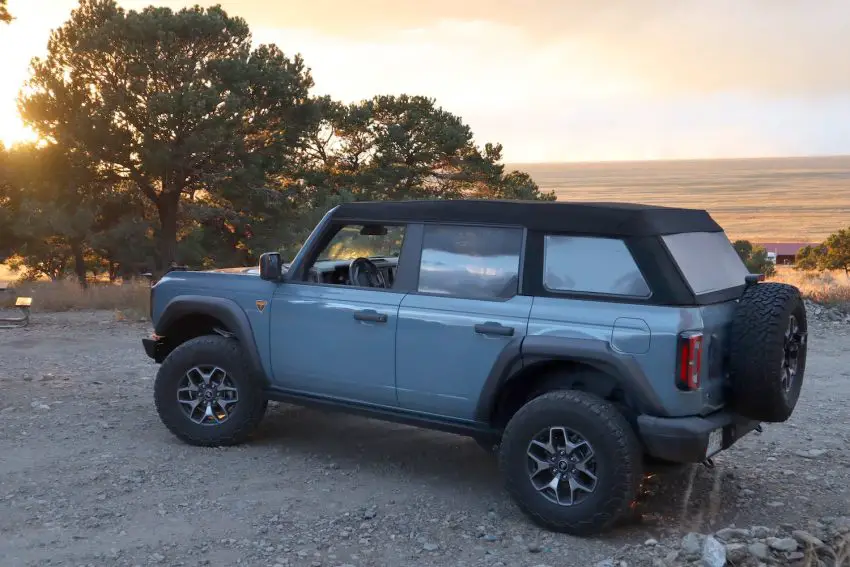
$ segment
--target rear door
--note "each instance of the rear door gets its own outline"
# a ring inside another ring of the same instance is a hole
[[[403,298],[399,311],[396,344],[396,382],[399,405],[406,409],[473,421],[480,392],[494,364],[502,351],[512,343],[518,344],[526,333],[533,298],[517,295],[524,235],[522,228],[425,224],[416,290]]]

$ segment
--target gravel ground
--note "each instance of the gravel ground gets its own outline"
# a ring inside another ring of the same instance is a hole
[[[191,448],[175,440],[160,423],[153,408],[152,387],[156,366],[145,357],[139,340],[149,332],[148,324],[117,322],[112,313],[36,314],[31,327],[0,332],[0,565],[165,565],[404,566],[409,565],[530,566],[592,565],[652,538],[660,547],[691,532],[712,532],[728,526],[804,526],[813,519],[850,514],[850,323],[813,320],[806,381],[798,408],[788,423],[766,426],[764,434],[750,435],[719,457],[713,470],[699,465],[650,475],[634,519],[604,537],[583,539],[546,533],[527,522],[503,492],[494,460],[465,438],[355,417],[272,404],[256,440],[246,446],[224,449]]]

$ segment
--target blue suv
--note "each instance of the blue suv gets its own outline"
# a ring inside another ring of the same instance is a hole
[[[581,535],[606,531],[627,511],[638,494],[647,458],[676,463],[703,463],[764,423],[787,421],[797,403],[805,370],[807,321],[799,290],[749,273],[719,225],[705,211],[629,204],[463,200],[350,203],[329,210],[291,263],[283,265],[279,253],[264,253],[256,270],[199,272],[169,271],[150,291],[155,336],[142,340],[147,354],[160,364],[154,387],[155,406],[164,425],[181,440],[194,445],[214,446],[241,443],[256,429],[270,400],[323,407],[470,436],[497,456],[508,494],[532,520],[551,530]]]

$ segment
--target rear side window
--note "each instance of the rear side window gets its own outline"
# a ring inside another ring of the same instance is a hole
[[[728,239],[724,232],[693,232],[662,236],[663,240],[694,294],[699,295],[728,289],[744,285],[748,270]]]
[[[418,290],[422,292],[469,298],[490,299],[509,299],[518,292],[518,276],[523,230],[511,228],[425,225]]]
[[[605,238],[547,235],[544,240],[544,287],[551,291],[589,293],[637,297],[649,297],[650,290],[627,246],[622,240]]]

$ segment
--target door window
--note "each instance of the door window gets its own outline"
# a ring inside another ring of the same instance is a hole
[[[420,267],[418,292],[478,299],[509,299],[518,293],[518,278],[523,235],[520,228],[452,226],[448,225],[425,225]]]
[[[399,260],[407,226],[391,225],[357,224],[348,224],[341,227],[319,254],[308,270],[308,280],[316,283],[385,289],[392,289],[396,279]]]

